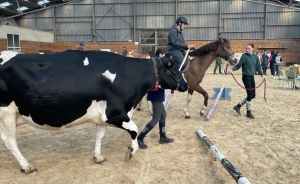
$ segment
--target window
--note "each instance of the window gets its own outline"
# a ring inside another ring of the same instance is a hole
[[[9,34],[7,34],[7,46],[8,50],[20,51],[21,50],[20,46],[19,35]]]

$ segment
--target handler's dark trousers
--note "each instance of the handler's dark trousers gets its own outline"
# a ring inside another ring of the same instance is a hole
[[[247,94],[247,101],[251,101],[254,97],[255,99],[256,94],[255,89],[253,89],[250,88],[255,88],[255,83],[254,76],[247,75],[243,75],[242,78],[242,80],[246,89]],[[252,90],[247,90],[248,88],[249,89],[250,89]]]
[[[152,102],[153,106],[153,113],[151,121],[149,122],[143,130],[138,137],[138,139],[142,139],[152,130],[155,125],[159,122],[159,126],[160,134],[163,135],[161,134],[165,135],[165,128],[166,112],[165,110],[162,102]]]
[[[254,119],[254,116],[252,115],[251,108],[251,101],[254,97],[255,99],[255,85],[254,76],[247,75],[243,75],[242,78],[242,80],[246,89],[247,95],[247,97],[245,98],[236,105],[233,109],[240,115],[241,115],[240,110],[241,106],[245,104],[246,102],[247,113],[246,117],[253,119]]]

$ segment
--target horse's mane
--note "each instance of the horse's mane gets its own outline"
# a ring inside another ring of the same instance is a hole
[[[219,45],[221,44],[219,38],[218,40],[207,44],[199,48],[194,50],[194,51],[189,53],[190,56],[202,56],[207,54],[211,52],[212,51],[216,50]],[[225,43],[229,43],[229,40],[225,38],[223,38],[223,40]]]

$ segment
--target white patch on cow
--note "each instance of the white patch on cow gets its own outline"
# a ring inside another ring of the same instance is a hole
[[[89,65],[89,61],[87,57],[86,57],[84,61],[83,60],[84,66],[85,66]]]
[[[1,57],[3,61],[0,63],[2,66],[4,64],[12,58],[16,56],[18,53],[19,52],[11,51],[2,51],[0,57],[0,59]]]
[[[123,122],[122,125],[123,128],[128,130],[137,132],[138,131],[137,128],[136,124],[131,120],[132,115],[133,115],[134,110],[133,108],[126,114],[130,117],[130,121],[128,122]]]
[[[111,80],[112,84],[115,79],[116,77],[116,74],[114,74],[110,73],[107,69],[102,75],[110,80]]]
[[[133,107],[132,108],[127,114],[130,119],[131,119],[133,114],[135,110]]]
[[[107,107],[107,101],[104,100],[96,102],[98,101],[94,100],[91,105],[87,110],[87,113],[91,114],[94,113],[98,113],[101,115],[101,119],[104,123],[105,122],[107,121],[107,117],[105,112]]]

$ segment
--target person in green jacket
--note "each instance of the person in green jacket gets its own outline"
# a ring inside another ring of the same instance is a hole
[[[240,115],[241,115],[240,110],[241,106],[245,104],[246,103],[247,112],[246,117],[253,119],[255,118],[251,112],[251,100],[256,97],[255,96],[255,89],[249,89],[251,88],[255,88],[255,83],[254,76],[256,72],[258,72],[259,76],[260,74],[265,81],[265,76],[264,76],[261,68],[259,59],[257,55],[253,53],[254,47],[255,46],[251,43],[250,43],[246,45],[246,53],[242,55],[237,65],[232,68],[228,73],[232,73],[237,70],[241,67],[242,67],[242,80],[246,89],[247,95],[248,96],[241,101],[235,106],[232,108]]]
[[[222,62],[220,57],[217,57],[216,60],[216,62],[214,70],[214,74],[216,74],[216,71],[218,67],[219,69],[219,74],[221,74],[221,66]]]

